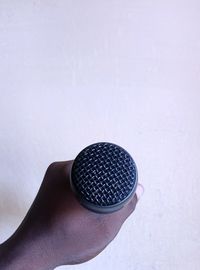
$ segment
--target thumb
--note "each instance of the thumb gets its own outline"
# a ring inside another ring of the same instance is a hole
[[[132,215],[131,214],[135,209],[138,202],[142,196],[144,192],[144,187],[140,184],[138,184],[136,190],[135,194],[134,195],[130,200],[124,207],[123,210],[125,220],[128,216]]]
[[[137,201],[139,201],[142,196],[144,192],[144,187],[140,184],[138,184],[136,190]]]

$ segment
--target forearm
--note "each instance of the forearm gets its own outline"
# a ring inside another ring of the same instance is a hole
[[[50,261],[46,253],[44,248],[41,246],[37,246],[34,244],[34,240],[30,242],[23,241],[23,237],[20,241],[17,237],[13,236],[8,240],[0,245],[0,270],[28,270],[26,269],[33,270],[51,270],[55,268],[50,265]]]
[[[55,268],[52,262],[51,258],[51,254],[49,251],[49,246],[44,236],[46,227],[42,229],[38,228],[38,219],[31,212],[31,207],[23,221],[14,234],[6,241],[0,245],[0,270],[52,270]]]
[[[12,239],[7,240],[7,241],[0,245],[0,270],[12,270],[17,269],[15,270],[24,269],[22,268],[23,264],[25,266],[23,261],[21,252],[20,251],[20,247],[19,245],[19,250],[18,252],[16,251],[14,246],[12,246]],[[21,263],[21,267],[20,269],[20,265]]]

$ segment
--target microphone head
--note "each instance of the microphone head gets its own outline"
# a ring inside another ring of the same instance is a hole
[[[82,150],[75,159],[72,166],[71,175],[71,187],[82,205],[88,209],[98,213],[110,213],[118,210],[124,206],[124,205],[134,193],[136,189],[138,180],[137,168],[135,162],[128,152],[121,147],[112,143],[104,142],[100,142],[91,145]]]

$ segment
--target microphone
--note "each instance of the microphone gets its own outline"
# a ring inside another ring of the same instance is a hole
[[[135,193],[138,181],[138,176],[136,164],[130,154],[123,148],[115,144],[107,142],[100,142],[88,146],[79,153],[75,159],[72,166],[70,183],[73,191],[81,204],[86,208],[97,213],[112,213],[122,208],[132,196]]]

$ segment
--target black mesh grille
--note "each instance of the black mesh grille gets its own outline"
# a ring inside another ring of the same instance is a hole
[[[110,206],[121,202],[126,199],[135,187],[137,175],[137,172],[135,164],[131,156],[122,148],[114,144],[108,143],[97,143],[92,145],[91,145],[84,149],[80,153],[76,158],[73,164],[72,171],[72,181],[75,189],[79,196],[90,203],[100,206]]]

